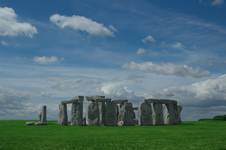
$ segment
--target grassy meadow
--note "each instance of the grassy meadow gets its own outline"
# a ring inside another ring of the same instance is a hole
[[[210,121],[186,122],[181,125],[169,126],[140,126],[118,127],[94,126],[58,126],[55,122],[51,122],[46,126],[25,126],[25,121],[0,121],[0,150],[139,150],[210,150],[226,150],[226,121]]]

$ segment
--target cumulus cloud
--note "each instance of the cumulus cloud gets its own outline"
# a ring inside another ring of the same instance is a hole
[[[38,32],[37,31],[36,27],[35,27],[29,23],[25,22],[21,22],[16,18],[18,18],[16,13],[15,13],[14,9],[6,7],[0,7],[0,36],[13,36],[24,35],[30,37],[31,37]]]
[[[149,43],[150,44],[155,42],[156,41],[153,36],[150,35],[146,36],[143,40],[142,38],[142,42],[148,44]]]
[[[55,56],[49,56],[51,57],[45,56],[37,56],[33,58],[33,60],[34,62],[42,65],[46,65],[55,63],[59,62],[63,60],[63,58],[59,58]]]
[[[172,48],[179,49],[183,49],[184,47],[184,46],[181,42],[177,42],[173,44],[172,43]]]
[[[110,97],[114,99],[127,99],[137,102],[142,99],[144,98],[140,96],[138,96],[136,95],[134,91],[130,90],[129,89],[127,85],[125,85],[129,83],[124,83],[128,81],[110,81],[112,82],[107,82],[102,84],[99,90],[105,95]]]
[[[224,0],[213,0],[212,3],[213,6],[222,5],[224,2]]]
[[[57,14],[55,14],[50,17],[50,21],[58,26],[58,27],[63,28],[68,28],[66,27],[76,30],[86,32],[92,35],[97,36],[110,36],[110,37],[114,36],[114,33],[117,29],[111,25],[112,26],[108,27],[105,26],[101,23],[99,23],[83,16],[76,15],[70,16],[64,16]]]
[[[170,88],[164,90],[163,93],[166,95],[174,97],[177,97],[183,100],[184,103],[188,105],[192,105],[205,107],[210,106],[219,106],[223,105],[226,106],[226,75],[224,75],[214,78],[205,80],[200,82],[194,83],[190,85],[178,87]]]
[[[174,99],[178,100],[179,104],[183,106],[183,110],[182,115],[183,119],[188,120],[194,120],[202,118],[210,118],[216,115],[219,115],[226,114],[226,81],[226,74],[220,76],[193,83],[188,85],[172,87],[166,88],[155,93],[149,94],[154,97],[170,99]]]
[[[136,53],[138,55],[144,55],[146,53],[146,49],[140,48],[139,48]]]
[[[144,72],[157,74],[166,75],[184,76],[192,77],[197,78],[203,77],[208,75],[210,73],[206,70],[204,70],[197,68],[193,68],[189,66],[185,65],[180,65],[169,63],[163,63],[157,64],[150,62],[137,63],[132,61],[128,63],[123,65],[123,68],[133,70],[143,71]]]

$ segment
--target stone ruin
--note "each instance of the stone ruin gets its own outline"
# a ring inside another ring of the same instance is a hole
[[[180,115],[183,108],[176,103],[178,102],[173,100],[159,99],[145,99],[138,109],[138,107],[133,107],[133,104],[127,100],[112,100],[103,96],[78,96],[68,101],[62,101],[59,107],[59,118],[58,123],[61,125],[68,125],[69,123],[72,125],[100,125],[119,126],[138,125],[136,124],[143,125],[165,125],[179,124],[181,123],[181,119]],[[71,117],[70,121],[68,121],[67,104],[71,104]],[[88,103],[89,103],[86,109],[84,109],[84,101],[85,97]],[[136,119],[136,115],[135,111],[138,111],[138,119]],[[84,115],[84,110],[86,110],[86,115]]]
[[[71,125],[82,125],[84,124],[83,117],[83,106],[84,96],[78,96],[72,99],[73,100],[66,101],[62,101],[60,105],[59,103],[59,116],[58,123],[62,125],[68,125],[68,119],[67,108],[67,104],[71,104],[72,108],[71,109]]]
[[[177,101],[172,100],[158,99],[147,99],[141,104],[140,109],[140,120],[139,124],[142,125],[156,125],[173,124],[177,124],[181,123],[181,119],[180,115],[182,110],[182,107],[177,104]]]
[[[41,111],[38,116],[38,121],[34,121],[26,122],[26,125],[47,125],[47,109],[46,105],[43,105],[41,109]]]

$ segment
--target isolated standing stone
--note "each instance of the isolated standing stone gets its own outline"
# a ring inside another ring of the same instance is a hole
[[[177,123],[181,123],[182,122],[181,119],[181,114],[183,107],[179,105],[177,107]]]
[[[152,125],[154,124],[153,119],[153,113],[152,104],[150,103],[145,102],[141,104],[140,109],[140,125]]]
[[[47,122],[47,107],[45,105],[42,107],[41,116],[41,121],[39,121],[43,124],[46,124]]]
[[[38,115],[38,121],[40,121],[41,123],[42,113],[41,111]]]
[[[59,106],[59,118],[58,123],[62,125],[67,125],[68,123],[67,108],[67,104],[65,103],[61,103]]]

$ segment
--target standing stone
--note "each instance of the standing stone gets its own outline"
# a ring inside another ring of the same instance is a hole
[[[71,125],[83,125],[83,102],[81,101],[76,101],[72,103],[71,114]]]
[[[125,111],[125,103],[121,103],[123,104],[117,104],[118,108],[118,124],[117,122],[118,126],[120,126],[124,125],[124,121]]]
[[[41,122],[42,115],[41,111],[38,115],[38,121]]]
[[[170,124],[170,115],[166,104],[162,104],[163,110],[163,118],[164,124]]]
[[[176,124],[178,119],[177,118],[177,103],[176,103],[172,101],[171,101],[167,104],[166,104],[169,116],[168,120],[168,124]]]
[[[135,125],[137,121],[135,119],[135,114],[132,104],[133,103],[125,102],[124,103],[118,104],[118,124],[119,126],[126,125]]]
[[[105,117],[105,102],[103,101],[98,102],[100,101],[96,102],[98,103],[99,115],[99,125],[104,124],[104,123],[105,119],[104,121]]]
[[[47,112],[47,107],[44,105],[42,108],[41,114],[41,118],[40,122],[43,124],[46,124],[47,122],[47,114],[46,116]]]
[[[115,103],[111,102],[106,102],[105,106],[104,119],[104,125],[117,125],[117,111],[118,113],[117,105]]]
[[[136,123],[135,118],[135,114],[132,103],[126,103],[125,106],[125,110],[124,121],[124,125],[135,125],[135,121]]]
[[[150,103],[145,102],[141,104],[140,109],[140,125],[152,125],[154,124],[153,117],[153,113],[152,104]]]
[[[100,117],[99,113],[100,114],[98,102],[93,102],[89,104],[88,109],[88,124],[91,125],[99,125],[100,123]]]
[[[181,114],[183,107],[179,105],[177,107],[177,122],[179,125],[182,121],[181,118]]]
[[[61,103],[59,106],[59,118],[58,123],[62,125],[67,125],[68,123],[67,108],[67,104],[65,103]]]
[[[153,101],[154,115],[155,125],[163,125],[164,124],[163,115],[163,108],[161,103],[156,101],[154,103]]]

